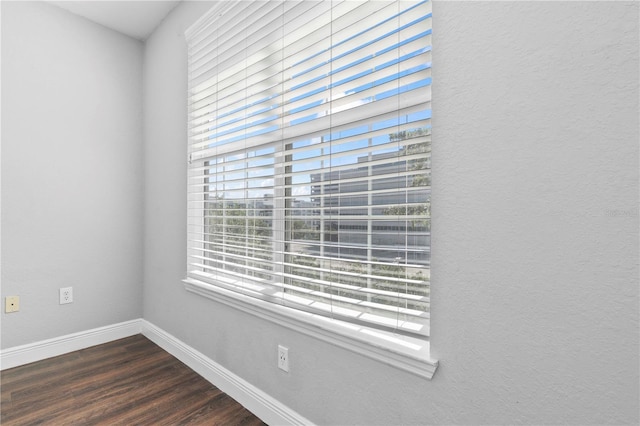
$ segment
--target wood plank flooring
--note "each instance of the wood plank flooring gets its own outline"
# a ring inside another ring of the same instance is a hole
[[[53,425],[264,425],[264,423],[230,397],[212,385],[185,365],[142,335],[131,337],[3,371],[0,378],[1,393],[0,422],[3,426],[44,424]]]

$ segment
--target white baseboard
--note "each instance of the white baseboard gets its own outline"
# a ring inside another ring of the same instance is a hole
[[[218,388],[229,395],[266,423],[273,426],[278,425],[313,425],[311,422],[297,413],[206,356],[168,333],[145,320],[142,320],[142,334],[181,361]]]
[[[141,333],[141,319],[133,320],[80,332],[20,346],[10,348],[0,351],[0,370],[3,370],[64,354]]]

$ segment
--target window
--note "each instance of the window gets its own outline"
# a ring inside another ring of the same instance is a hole
[[[380,338],[384,345],[424,346],[428,343],[430,295],[431,5],[428,1],[244,1],[219,3],[187,32],[189,69],[188,266],[186,285],[189,291],[240,300],[281,315],[298,315],[312,324],[340,324],[347,330],[358,330]]]

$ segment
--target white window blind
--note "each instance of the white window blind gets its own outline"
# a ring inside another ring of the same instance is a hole
[[[429,336],[430,233],[431,71],[431,3],[427,1],[243,1],[219,3],[187,33],[189,66],[188,265],[186,282],[223,288],[272,303],[352,323],[420,337]]]

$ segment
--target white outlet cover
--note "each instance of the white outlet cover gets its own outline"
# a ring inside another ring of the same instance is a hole
[[[289,359],[288,348],[284,347],[285,346],[278,345],[278,368],[286,372],[289,372]]]
[[[61,304],[65,304],[72,303],[73,301],[73,288],[71,287],[68,287],[64,288],[60,288],[59,291],[59,303]]]

